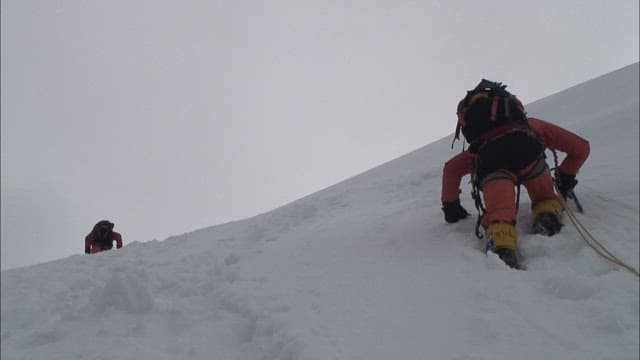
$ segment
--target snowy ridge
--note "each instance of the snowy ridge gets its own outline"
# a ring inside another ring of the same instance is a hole
[[[44,264],[2,272],[2,359],[391,359],[637,359],[639,355],[639,283],[636,277],[598,257],[568,224],[560,235],[550,238],[527,234],[530,204],[523,188],[518,221],[520,246],[528,271],[508,270],[493,254],[483,255],[482,244],[474,236],[475,218],[449,226],[443,222],[439,199],[442,164],[458,150],[450,150],[450,136],[355,177],[270,212],[245,220],[203,229],[162,241],[128,244],[122,249],[93,256],[79,255]],[[638,150],[638,63],[528,105],[528,114],[562,124],[589,139],[593,153],[578,177],[577,193],[586,210],[580,218],[606,247],[637,270],[639,261]],[[474,214],[468,187],[463,187],[462,205]]]

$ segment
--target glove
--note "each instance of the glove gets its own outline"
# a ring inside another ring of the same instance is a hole
[[[454,223],[469,216],[469,214],[461,205],[459,199],[451,202],[443,202],[442,207],[445,217],[445,221],[449,223]]]
[[[578,182],[575,178],[575,175],[566,174],[559,170],[556,170],[555,174],[555,178],[556,184],[560,192],[564,199],[567,199],[568,192],[572,190],[576,186]]]

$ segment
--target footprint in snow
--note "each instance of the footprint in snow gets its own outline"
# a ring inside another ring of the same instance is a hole
[[[575,301],[588,299],[596,293],[596,289],[592,286],[581,281],[575,278],[571,279],[554,277],[543,280],[541,287],[541,292],[546,295],[560,299],[567,300],[573,300]]]
[[[227,267],[228,266],[233,265],[238,263],[240,259],[239,256],[233,253],[230,254],[225,257],[224,262]]]

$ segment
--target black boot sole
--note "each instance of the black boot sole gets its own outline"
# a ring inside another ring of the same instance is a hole
[[[536,219],[533,226],[532,233],[536,234],[548,236],[552,236],[560,232],[563,225],[560,223],[556,215],[551,213],[541,213]]]
[[[514,249],[504,248],[499,248],[494,251],[504,263],[508,266],[512,268],[521,270],[522,269],[519,263],[517,255],[515,250]]]

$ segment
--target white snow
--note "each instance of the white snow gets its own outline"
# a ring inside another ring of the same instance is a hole
[[[521,250],[526,261],[527,271],[511,270],[492,254],[484,255],[481,242],[474,237],[475,217],[450,226],[444,222],[439,200],[442,164],[460,149],[450,150],[451,136],[348,180],[267,213],[249,219],[203,229],[162,241],[126,244],[124,248],[93,256],[75,255],[58,261],[1,272],[1,359],[319,359],[441,359],[462,360],[505,359],[639,359],[639,282],[636,276],[598,257],[568,224],[558,236],[549,238],[527,234],[530,212],[528,198],[523,188],[518,223]],[[591,140],[591,156],[578,176],[577,193],[586,211],[578,217],[600,242],[637,270],[639,261],[639,75],[637,63],[526,106],[530,115],[560,124]],[[462,196],[463,205],[475,214],[465,178]]]

